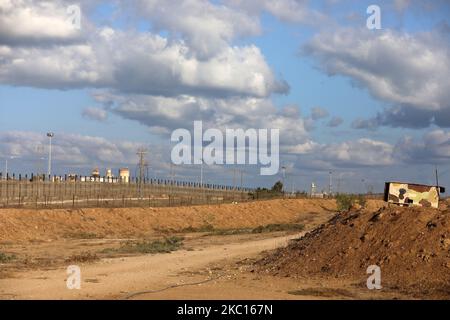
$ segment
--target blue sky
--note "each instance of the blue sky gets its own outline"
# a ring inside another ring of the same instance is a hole
[[[450,5],[445,1],[397,0],[393,1],[321,1],[287,0],[273,1],[205,0],[172,2],[162,1],[81,1],[81,29],[75,29],[66,22],[65,9],[72,3],[62,0],[50,2],[26,0],[11,6],[0,4],[0,118],[0,158],[10,158],[10,171],[23,172],[36,171],[39,145],[46,149],[46,131],[55,131],[54,173],[63,174],[71,170],[87,175],[93,167],[107,168],[134,167],[137,161],[135,152],[140,145],[150,149],[151,176],[166,176],[169,169],[171,143],[170,133],[181,126],[190,130],[194,120],[202,120],[211,128],[239,127],[244,129],[280,126],[281,163],[286,167],[292,183],[299,189],[307,189],[313,180],[325,189],[330,169],[335,180],[340,179],[343,191],[359,192],[362,184],[380,192],[385,180],[409,180],[433,184],[433,168],[436,163],[443,172],[450,168],[450,78]],[[260,177],[255,167],[243,166],[250,186],[269,186],[281,176]],[[366,29],[367,7],[376,3],[381,9],[381,30]],[[209,181],[232,183],[230,168],[213,167],[205,168]],[[195,179],[199,169],[195,165],[176,169],[178,178]],[[449,185],[450,174],[444,173],[441,180]]]

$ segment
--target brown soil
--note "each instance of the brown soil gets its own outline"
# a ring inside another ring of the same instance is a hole
[[[301,278],[312,276],[323,279],[351,279],[360,283],[360,287],[365,287],[368,276],[366,272],[369,265],[378,265],[381,269],[381,278],[383,290],[412,294],[419,298],[450,298],[450,211],[444,203],[440,210],[420,207],[406,208],[394,206],[373,210],[381,203],[370,202],[370,209],[356,209],[338,214],[325,224],[308,233],[299,239],[294,240],[285,248],[278,249],[257,262],[258,269],[264,274]]]
[[[62,209],[37,210],[17,209],[0,209],[0,245],[4,243],[26,241],[45,241],[66,238],[110,238],[145,237],[159,232],[176,232],[188,228],[200,228],[208,226],[218,229],[241,228],[250,228],[275,223],[301,223],[316,219],[317,213],[329,213],[336,209],[336,204],[334,200],[285,199],[279,200],[261,201],[237,204],[211,205],[187,207],[159,208],[103,208],[70,210]]]

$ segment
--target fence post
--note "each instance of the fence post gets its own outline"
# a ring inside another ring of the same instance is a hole
[[[21,182],[19,182],[19,208],[21,205]]]

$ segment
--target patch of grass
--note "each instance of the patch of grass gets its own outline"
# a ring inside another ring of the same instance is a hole
[[[252,230],[252,233],[264,233],[268,232],[285,231],[301,231],[305,228],[303,224],[293,223],[285,223],[283,224],[271,224],[263,226],[260,226]]]
[[[265,233],[283,231],[301,231],[305,228],[303,224],[293,223],[286,223],[284,224],[271,224],[255,227],[257,228],[247,228],[225,229],[218,229],[214,230],[211,234],[218,235],[227,235],[248,234],[252,234]]]
[[[349,291],[344,289],[326,288],[307,288],[305,289],[290,291],[287,293],[293,295],[307,296],[311,296],[322,297],[331,298],[339,296],[348,297],[346,298],[351,298],[355,297],[355,295]]]
[[[101,238],[100,236],[94,233],[86,232],[75,232],[73,233],[65,233],[63,237],[67,239],[97,239]]]
[[[75,255],[73,255],[65,259],[65,262],[68,263],[81,263],[92,262],[98,260],[99,258],[95,253],[87,252],[82,252],[82,253]]]
[[[252,228],[237,228],[235,229],[216,229],[212,231],[209,235],[230,235],[247,234],[251,234],[253,230]]]
[[[10,262],[15,259],[17,258],[13,255],[10,255],[0,252],[0,263],[6,263]]]
[[[338,206],[338,211],[346,211],[350,210],[353,205],[358,204],[363,208],[366,204],[366,200],[364,196],[363,195],[345,194],[339,194],[336,196],[337,208]]]
[[[184,238],[175,236],[167,237],[162,240],[131,242],[127,242],[117,249],[109,248],[102,251],[104,253],[137,253],[141,254],[162,253],[169,253],[177,250],[182,247]]]
[[[214,226],[210,224],[206,224],[198,228],[195,228],[191,226],[183,229],[180,231],[183,233],[188,233],[205,232],[210,232],[214,231]]]

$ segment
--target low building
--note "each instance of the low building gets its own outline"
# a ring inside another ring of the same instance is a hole
[[[91,177],[96,178],[100,178],[100,172],[98,167],[96,168],[95,168],[92,170]]]
[[[128,183],[130,178],[130,173],[128,168],[120,168],[119,171],[119,177],[120,181],[124,183]]]
[[[445,188],[440,186],[434,186],[411,183],[397,182],[385,182],[384,200],[387,202],[403,206],[410,206],[414,205],[418,206],[438,208],[440,197],[440,193],[445,193]]]

